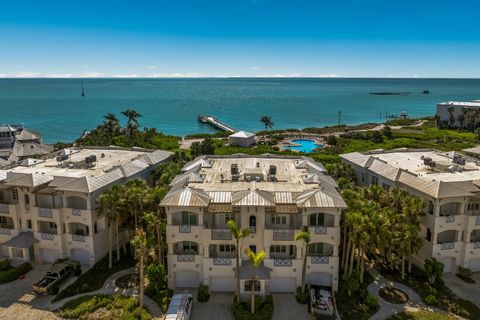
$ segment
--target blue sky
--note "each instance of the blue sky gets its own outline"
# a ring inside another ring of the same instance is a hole
[[[89,77],[256,76],[422,77],[480,77],[480,2],[473,0],[416,0],[318,0],[314,1],[252,0],[180,0],[132,1],[88,0],[64,1],[48,0],[14,1],[0,0],[0,77]]]

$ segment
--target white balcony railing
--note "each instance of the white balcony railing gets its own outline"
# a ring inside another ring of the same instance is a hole
[[[228,258],[218,257],[217,258],[213,258],[213,265],[226,266],[228,266],[232,264],[232,258]]]
[[[53,210],[50,208],[43,208],[39,207],[38,210],[38,216],[40,217],[49,218],[53,218]]]
[[[195,260],[195,255],[177,255],[177,262],[194,262]]]
[[[0,206],[0,213],[8,213],[10,212],[9,208],[9,204],[5,204],[1,203]]]
[[[85,242],[85,235],[72,234],[72,240],[78,242]]]
[[[451,223],[455,222],[455,216],[453,215],[449,216],[446,216],[445,218],[445,222],[447,223]]]
[[[179,233],[191,233],[191,226],[189,225],[179,225]]]
[[[327,234],[328,230],[329,229],[325,226],[315,226],[314,229],[315,234],[318,234],[323,235]]]
[[[451,250],[455,248],[455,242],[444,242],[446,243],[441,243],[441,250]]]
[[[311,256],[311,263],[314,264],[329,264],[329,256]]]
[[[292,267],[292,263],[293,263],[292,259],[276,259],[275,257],[274,262],[274,266],[279,267]]]
[[[75,216],[81,216],[82,211],[81,209],[77,209],[73,208],[72,211],[72,215]]]
[[[252,234],[255,234],[256,232],[256,226],[251,226],[249,227]]]
[[[280,230],[274,229],[273,232],[273,240],[288,241],[289,241],[293,240],[294,236],[294,231],[292,230]]]
[[[476,249],[480,249],[480,241],[475,242],[473,244],[473,248]]]
[[[41,239],[43,240],[47,240],[51,241],[55,240],[55,234],[45,233],[41,233]]]
[[[11,235],[11,229],[7,228],[0,228],[0,234],[7,235]]]

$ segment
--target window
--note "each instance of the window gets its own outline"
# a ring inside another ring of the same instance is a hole
[[[232,213],[225,213],[224,216],[224,220],[225,224],[229,223],[227,222],[231,220],[235,220],[234,218],[234,214]]]
[[[252,280],[247,280],[249,281],[245,281],[244,289],[246,289],[243,291],[248,291],[248,292],[252,291]],[[255,281],[255,291],[260,291],[260,283],[259,281]]]
[[[372,184],[377,185],[378,185],[378,177],[374,176],[372,176]]]
[[[270,253],[286,253],[286,246],[280,245],[272,245],[270,248]]]
[[[428,206],[428,212],[429,214],[433,214],[434,210],[434,205],[432,201],[429,201]]]
[[[384,183],[382,183],[382,188],[385,190],[389,190],[390,188],[390,186],[388,184]]]
[[[13,189],[11,193],[12,199],[12,200],[17,201],[18,201],[18,193],[17,189]]]
[[[51,222],[49,223],[50,229],[57,229],[57,225],[53,222]]]
[[[5,225],[7,224],[7,218],[2,216],[0,216],[0,224]]]
[[[361,175],[361,180],[363,184],[365,181],[365,173],[362,172]]]
[[[224,244],[226,245],[221,244],[220,246],[219,244],[219,251],[223,253],[234,253],[235,251],[235,245],[231,244]]]
[[[18,258],[23,259],[23,250],[19,248],[12,248],[12,254],[14,258]]]
[[[287,219],[286,215],[283,215],[275,214],[271,216],[271,222],[272,224],[281,225],[286,225],[287,223]]]
[[[430,242],[431,242],[432,234],[431,235],[431,231],[428,227],[427,229],[427,233],[425,239]]]
[[[314,213],[309,216],[309,222],[310,226],[324,226],[325,224],[325,214],[323,213]]]
[[[196,225],[198,224],[197,220],[197,216],[195,213],[187,212],[182,212],[182,224],[185,225]]]
[[[30,205],[29,196],[30,195],[26,194],[24,195],[25,209],[25,210],[29,210],[30,209]]]
[[[32,229],[32,220],[28,219],[27,222],[27,227],[28,229]]]
[[[325,247],[324,243],[313,243],[308,245],[308,254],[315,255],[328,255],[327,251]]]
[[[194,242],[186,241],[185,240],[182,244],[183,250],[184,252],[188,252],[197,253],[198,251],[198,244]]]

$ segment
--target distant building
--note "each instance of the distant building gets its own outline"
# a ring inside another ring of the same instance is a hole
[[[229,141],[230,145],[234,146],[245,147],[249,147],[255,144],[255,135],[252,133],[244,131],[240,131],[233,134],[229,135]]]
[[[23,128],[23,126],[13,125],[0,125],[0,168],[30,157],[49,154],[53,151],[53,147],[42,143],[42,139],[41,134],[31,130]]]
[[[480,100],[476,100],[472,102],[464,102],[454,101],[438,103],[437,105],[436,114],[439,118],[440,126],[444,127],[461,128],[467,128],[472,129],[477,126],[480,121]]]
[[[168,281],[170,288],[198,287],[200,283],[207,284],[213,292],[233,292],[236,286],[235,277],[235,241],[227,225],[228,220],[235,220],[240,229],[250,228],[252,234],[241,241],[240,260],[241,295],[247,295],[251,290],[252,266],[244,252],[247,247],[256,252],[263,250],[267,253],[265,259],[257,271],[258,281],[255,288],[259,295],[273,292],[293,292],[301,285],[303,260],[306,255],[306,279],[308,283],[330,287],[336,291],[338,287],[340,228],[341,214],[346,205],[337,191],[335,182],[326,172],[323,166],[308,157],[267,155],[251,156],[234,155],[200,157],[185,165],[183,172],[171,181],[172,188],[161,203],[167,215]],[[304,227],[309,228],[311,240],[307,249],[301,241],[294,241],[294,236]]]
[[[426,205],[424,209],[425,213],[421,220],[421,235],[423,239],[423,246],[417,255],[412,258],[416,265],[422,266],[425,258],[433,257],[443,263],[445,272],[455,272],[459,266],[469,268],[474,271],[480,271],[480,166],[477,162],[463,157],[454,152],[443,153],[431,150],[412,150],[404,149],[400,150],[385,151],[381,150],[364,153],[355,152],[341,155],[342,161],[352,166],[356,175],[357,183],[362,186],[376,184],[386,189],[396,187],[402,188],[423,199]]]
[[[59,258],[69,257],[91,266],[108,252],[107,223],[104,216],[99,216],[96,210],[98,206],[97,199],[102,192],[113,185],[123,183],[130,179],[140,178],[149,181],[156,165],[167,160],[172,153],[159,150],[153,151],[136,148],[132,149],[106,148],[64,149],[45,159],[26,159],[19,165],[7,170],[0,170],[0,255],[11,259],[44,262],[53,262]],[[128,241],[129,236],[127,232],[121,232],[122,241]]]

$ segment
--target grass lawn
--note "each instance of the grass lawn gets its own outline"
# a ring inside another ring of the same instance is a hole
[[[148,320],[152,318],[149,312],[145,309],[140,309],[139,304],[136,298],[117,295],[92,295],[78,298],[68,302],[60,309],[54,313],[59,317],[65,319],[71,319],[94,320],[98,319],[107,320],[132,320],[136,319],[141,320]]]
[[[100,289],[111,275],[119,271],[135,266],[136,263],[130,254],[123,254],[119,262],[115,262],[115,253],[114,255],[114,260],[112,268],[108,270],[108,255],[99,261],[89,270],[78,277],[78,279],[54,297],[52,301],[53,302],[82,293],[94,291]]]
[[[387,319],[388,320],[453,320],[457,319],[455,317],[436,312],[424,310],[418,310],[420,311],[412,312],[403,312],[392,316]]]

